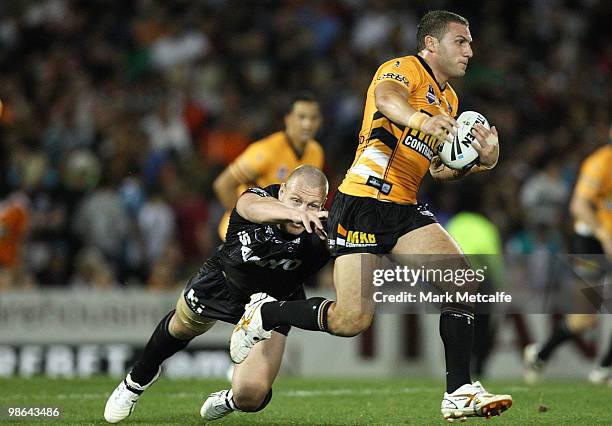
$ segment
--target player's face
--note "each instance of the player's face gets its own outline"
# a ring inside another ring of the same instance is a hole
[[[314,138],[320,127],[321,121],[321,116],[318,103],[307,101],[298,101],[294,103],[293,108],[285,117],[286,132],[293,143],[303,145],[310,140]]]
[[[326,189],[322,187],[313,187],[308,185],[299,178],[288,185],[283,185],[279,192],[279,201],[288,206],[305,211],[316,212],[320,211],[323,207],[327,196]],[[305,231],[304,225],[286,224],[281,225],[283,230],[293,235],[298,235]]]
[[[439,62],[442,72],[450,78],[461,77],[465,75],[469,60],[473,55],[471,47],[472,38],[468,27],[458,23],[452,22],[447,25],[447,31],[439,42],[438,50]]]

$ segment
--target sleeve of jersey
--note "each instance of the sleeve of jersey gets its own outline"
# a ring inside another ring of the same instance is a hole
[[[234,177],[241,183],[245,183],[254,182],[257,178],[263,174],[267,166],[268,158],[268,154],[266,151],[266,145],[261,142],[257,142],[250,145],[235,161],[230,164],[230,170]]]
[[[408,89],[412,93],[416,90],[421,83],[421,76],[419,71],[414,63],[408,60],[395,60],[383,64],[376,73],[374,84],[376,86],[382,82],[389,81],[397,83]]]
[[[263,188],[252,187],[243,192],[246,193],[252,193],[257,195],[261,197],[272,197],[277,198],[280,187],[281,186],[277,184],[273,184],[266,187],[262,189]]]
[[[575,191],[576,195],[591,200],[595,199],[601,187],[602,180],[606,169],[606,165],[602,163],[602,158],[600,157],[587,159],[581,168]]]

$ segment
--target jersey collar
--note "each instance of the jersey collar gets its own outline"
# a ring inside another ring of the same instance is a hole
[[[423,67],[435,82],[441,92],[445,92],[444,91],[448,85],[446,83],[443,89],[442,87],[436,79],[434,74],[431,68],[423,58],[418,55],[415,55]]]
[[[282,131],[286,142],[293,152],[295,156],[300,161],[304,154],[306,149],[306,144],[303,149],[302,153],[299,153],[293,144],[292,144],[286,131]]]

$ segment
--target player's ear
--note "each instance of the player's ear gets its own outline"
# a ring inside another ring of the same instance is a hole
[[[427,35],[424,37],[425,47],[428,51],[432,53],[436,51],[438,40],[434,37],[430,35]]]
[[[279,199],[284,196],[284,195],[286,191],[286,186],[285,182],[282,182],[279,191]]]

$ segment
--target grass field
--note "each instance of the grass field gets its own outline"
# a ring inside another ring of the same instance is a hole
[[[276,381],[272,403],[263,411],[255,414],[235,413],[215,423],[221,425],[244,424],[278,425],[333,424],[369,425],[374,424],[445,424],[439,412],[442,390],[442,382],[424,379],[378,380],[373,379],[351,380],[327,379],[313,380],[287,378]],[[470,419],[469,423],[494,425],[515,424],[612,424],[612,388],[571,381],[546,382],[530,388],[517,381],[485,381],[486,388],[495,392],[507,392],[513,395],[514,406],[501,416],[490,419]],[[60,407],[63,416],[52,423],[78,425],[105,424],[102,414],[106,398],[118,382],[107,378],[76,380],[27,379],[0,379],[0,406],[4,412],[0,417],[0,424],[26,424],[35,423],[30,419],[15,422],[7,421],[6,407],[31,406]],[[185,425],[200,424],[199,409],[204,399],[210,392],[225,388],[229,384],[224,381],[174,381],[162,379],[146,392],[133,413],[123,424],[160,425]],[[540,412],[539,406],[547,406],[546,412]]]

